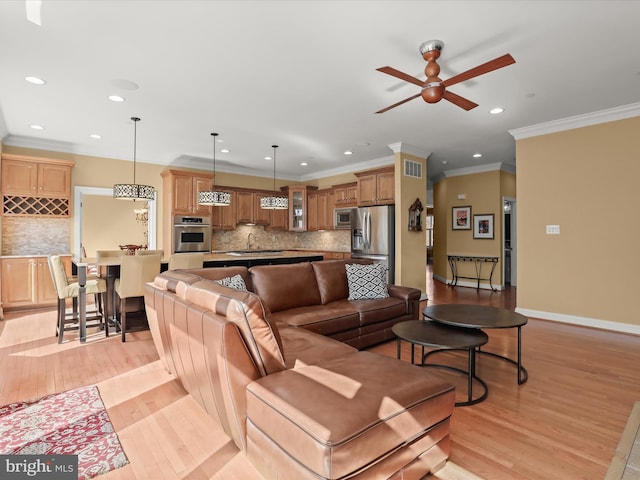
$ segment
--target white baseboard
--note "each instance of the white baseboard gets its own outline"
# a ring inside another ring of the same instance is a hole
[[[559,322],[588,327],[638,335],[640,335],[640,325],[629,324],[598,319],[541,311],[520,308],[516,308],[515,311],[528,317]]]

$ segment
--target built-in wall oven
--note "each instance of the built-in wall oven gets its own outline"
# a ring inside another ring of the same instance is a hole
[[[209,252],[211,248],[211,219],[207,216],[174,216],[173,228],[174,232],[174,253],[193,252]]]

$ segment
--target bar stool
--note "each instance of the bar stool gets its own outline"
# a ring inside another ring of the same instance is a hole
[[[204,258],[204,253],[182,253],[178,254],[175,254],[170,257],[168,265],[168,270],[186,269],[199,268],[203,268]]]
[[[64,331],[75,330],[79,329],[79,317],[77,307],[77,302],[80,287],[77,281],[70,282],[61,259],[59,255],[52,255],[48,257],[49,267],[58,298],[56,335],[58,336],[58,343],[62,343]],[[85,293],[96,295],[96,310],[88,312],[87,320],[99,320],[87,327],[104,326],[107,337],[108,335],[108,329],[104,322],[102,294],[106,293],[107,289],[105,280],[98,278],[91,278],[86,281]],[[67,312],[66,301],[68,298],[74,299],[73,303],[72,312]],[[72,326],[67,326],[67,324],[75,324]]]

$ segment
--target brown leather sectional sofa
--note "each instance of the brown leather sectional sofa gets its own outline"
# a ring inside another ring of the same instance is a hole
[[[254,267],[249,271],[243,267],[213,268],[163,273],[146,286],[145,302],[153,340],[164,364],[211,416],[219,420],[226,433],[267,479],[417,479],[443,466],[449,455],[449,421],[454,405],[454,390],[451,385],[433,379],[428,371],[388,357],[362,351],[317,332],[339,337],[341,325],[355,331],[344,340],[368,338],[367,322],[384,324],[390,320],[373,308],[374,300],[349,301],[335,298],[343,288],[334,281],[328,271],[339,272],[339,261],[314,264],[279,265]],[[381,303],[380,310],[396,311],[399,301],[405,309],[403,316],[414,316],[412,293]],[[308,269],[318,272],[319,309],[313,310],[317,297],[307,291],[304,296],[295,294],[300,286],[310,289]],[[249,291],[234,290],[212,281],[237,275],[243,278]],[[339,318],[324,316],[330,326],[323,328],[317,318],[326,309],[337,314],[340,304],[345,309]],[[299,266],[303,277],[296,282],[289,267]],[[282,316],[288,311],[299,327],[284,323]],[[359,327],[354,326],[352,315],[357,315]]]

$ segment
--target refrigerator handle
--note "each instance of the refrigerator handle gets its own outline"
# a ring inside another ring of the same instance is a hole
[[[367,212],[367,249],[370,250],[371,248],[371,212]]]
[[[369,249],[368,242],[368,232],[369,234],[368,225],[368,212],[365,211],[363,217],[363,245],[365,250]]]

